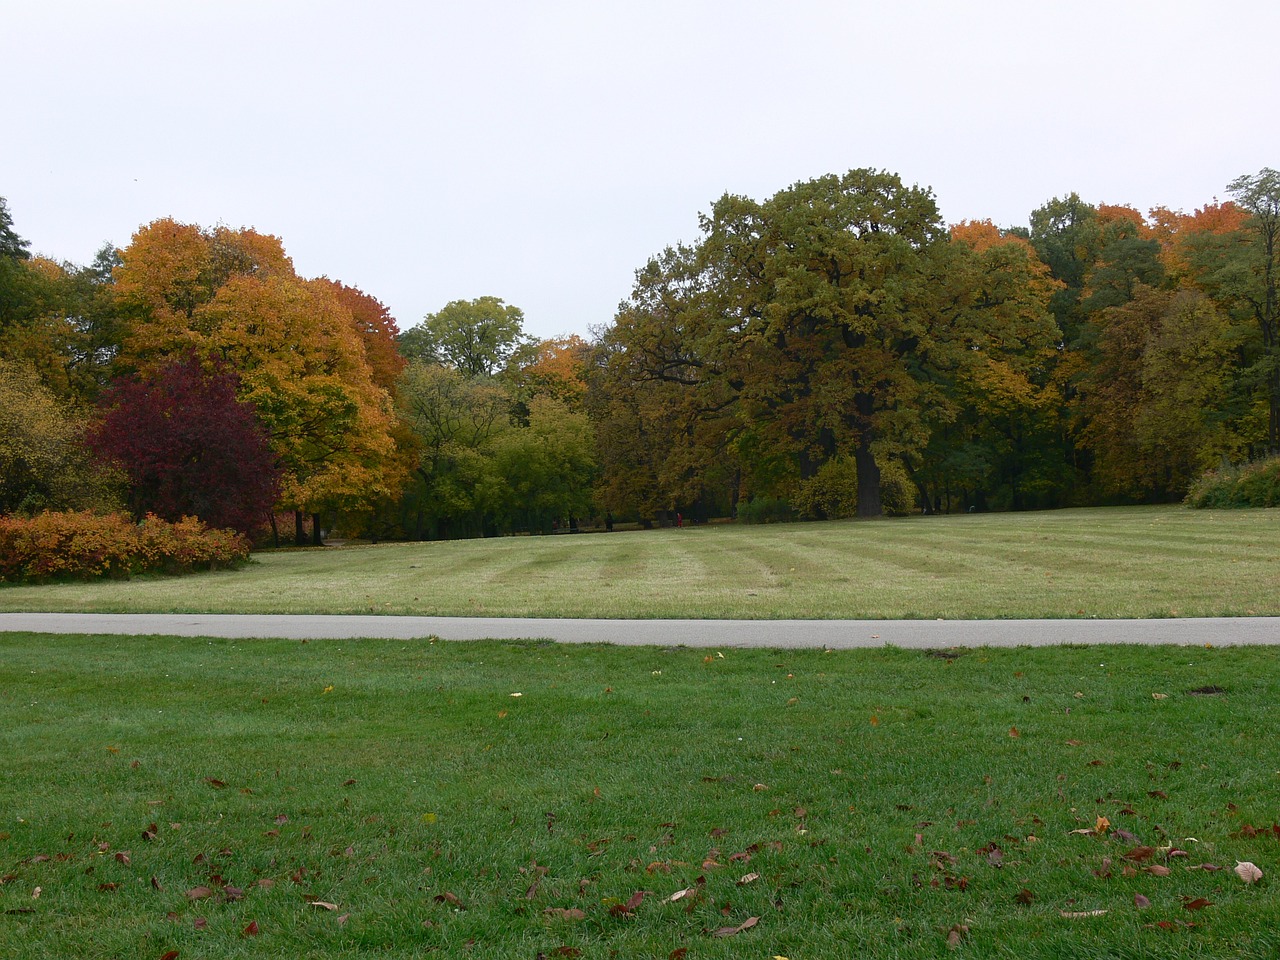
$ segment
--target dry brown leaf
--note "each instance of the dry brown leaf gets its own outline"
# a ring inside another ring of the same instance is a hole
[[[697,887],[689,887],[675,892],[666,898],[664,902],[674,902],[696,893]]]
[[[1140,845],[1130,850],[1121,856],[1125,859],[1137,862],[1143,862],[1152,858],[1156,852],[1155,848],[1150,846]]]
[[[713,932],[712,936],[721,938],[735,935],[753,927],[759,922],[759,917],[749,917],[740,924],[735,927],[723,927]]]
[[[738,886],[746,885],[752,883],[760,878],[760,873],[753,872],[745,875],[736,882]]]
[[[242,936],[249,937],[259,935],[259,926],[256,920],[252,920],[242,931]]]
[[[1151,905],[1151,901],[1145,896],[1136,892],[1134,895],[1134,900],[1135,906],[1139,909],[1148,909]]]
[[[948,948],[953,949],[958,948],[961,944],[964,938],[969,932],[969,927],[965,924],[955,924],[947,931],[947,944]]]
[[[1163,865],[1157,864],[1151,864],[1144,868],[1147,873],[1157,876],[1168,876],[1171,872],[1169,868]]]
[[[186,891],[187,898],[194,901],[206,898],[212,896],[214,892],[212,889],[206,886],[198,886]]]
[[[1253,862],[1237,862],[1234,871],[1239,878],[1246,884],[1252,884],[1263,878],[1263,872]]]
[[[331,911],[336,911],[339,909],[336,904],[329,902],[315,900],[317,901],[309,901],[310,905]]]
[[[1185,910],[1192,911],[1197,911],[1213,904],[1211,900],[1210,902],[1207,898],[1201,897],[1185,902],[1183,905]]]
[[[1109,912],[1105,909],[1087,911],[1060,911],[1061,916],[1068,919],[1078,919],[1102,916]]]

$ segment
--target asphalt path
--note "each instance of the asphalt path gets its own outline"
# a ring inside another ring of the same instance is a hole
[[[602,643],[649,646],[798,648],[848,649],[887,646],[927,649],[957,647],[1087,644],[1250,645],[1280,644],[1280,617],[1117,620],[1081,619],[1020,620],[686,620],[535,619],[390,616],[8,613],[0,613],[0,632],[206,636],[233,638],[339,639],[364,638],[412,639],[432,636],[447,640],[510,639],[545,639],[566,643]]]

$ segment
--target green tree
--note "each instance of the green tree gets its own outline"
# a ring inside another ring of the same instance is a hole
[[[494,375],[501,370],[517,349],[530,340],[522,333],[523,313],[519,308],[507,305],[499,298],[486,296],[470,301],[452,301],[436,313],[428,314],[422,323],[401,333],[398,337],[401,351],[406,358],[433,362],[450,366],[469,378]]]
[[[476,535],[485,531],[484,502],[479,494],[489,482],[488,448],[494,435],[508,428],[510,397],[495,383],[467,379],[456,369],[428,362],[411,361],[401,377],[396,395],[397,411],[416,442],[416,458],[413,465],[413,483],[402,500],[405,531],[419,539]]]
[[[528,427],[506,430],[495,436],[492,447],[494,481],[486,492],[488,512],[500,529],[548,533],[557,520],[571,523],[591,511],[595,469],[591,424],[584,413],[573,410],[563,401],[547,397],[536,397],[529,401]]]

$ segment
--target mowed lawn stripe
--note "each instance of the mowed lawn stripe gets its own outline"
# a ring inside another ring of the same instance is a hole
[[[363,613],[461,616],[781,619],[1114,617],[1280,615],[1280,510],[1193,511],[1180,507],[1135,507],[1014,514],[905,518],[872,523],[850,521],[754,526],[716,524],[680,529],[261,552],[247,569],[182,578],[143,578],[127,581],[0,587],[0,609],[8,611],[248,613]]]

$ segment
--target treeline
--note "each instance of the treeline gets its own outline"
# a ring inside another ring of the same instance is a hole
[[[797,184],[762,202],[726,195],[702,219],[698,243],[667,249],[638,272],[634,293],[599,339],[590,400],[603,476],[602,498],[615,510],[648,513],[677,502],[711,515],[759,502],[776,514],[818,518],[896,510],[1016,509],[1181,499],[1196,476],[1224,462],[1246,461],[1280,450],[1280,360],[1276,233],[1280,220],[1280,173],[1266,169],[1229,184],[1230,200],[1187,213],[1087,203],[1074,194],[1033,211],[1029,229],[999,229],[989,222],[943,225],[932,195],[889,174],[865,169]]]
[[[140,229],[123,250],[106,246],[87,268],[31,255],[0,198],[0,513],[122,508],[175,520],[187,515],[260,536],[318,540],[322,529],[375,538],[437,538],[570,529],[583,520],[736,517],[757,520],[1179,500],[1206,471],[1280,451],[1280,303],[1277,298],[1280,173],[1267,169],[1229,184],[1229,200],[1186,213],[1054,199],[1030,215],[1030,229],[943,223],[932,194],[883,171],[859,170],[796,184],[763,201],[726,195],[702,219],[698,242],[669,248],[638,271],[632,294],[588,342],[576,337],[537,342],[523,333],[521,311],[493,297],[451,303],[404,333],[378,299],[334,280],[300,278],[275,236],[159,220]]]

